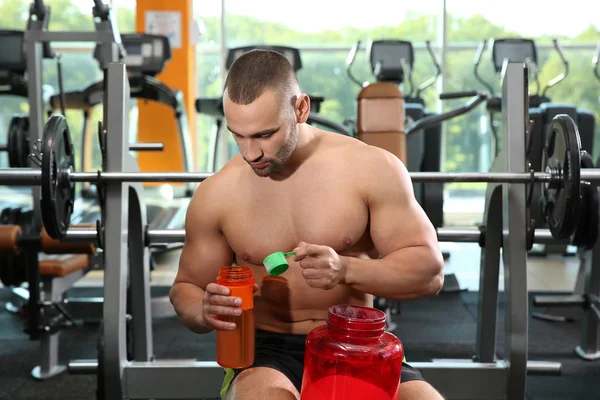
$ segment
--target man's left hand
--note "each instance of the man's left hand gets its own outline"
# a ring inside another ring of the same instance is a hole
[[[346,270],[345,260],[334,250],[331,247],[300,242],[294,251],[296,251],[294,261],[299,262],[300,267],[303,269],[302,273],[308,285],[312,287],[328,290],[333,288],[338,284],[344,282]]]

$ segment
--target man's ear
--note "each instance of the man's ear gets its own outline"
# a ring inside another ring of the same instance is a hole
[[[310,111],[310,97],[306,94],[302,93],[296,100],[295,103],[295,114],[297,123],[305,123],[309,117]]]

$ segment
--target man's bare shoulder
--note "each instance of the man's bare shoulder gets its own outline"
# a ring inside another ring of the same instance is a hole
[[[349,168],[355,172],[359,171],[363,171],[368,174],[382,169],[387,170],[392,169],[403,168],[402,162],[393,154],[385,149],[367,144],[355,138],[329,132],[323,135],[327,156],[337,162],[347,162]]]
[[[201,208],[205,210],[210,210],[215,213],[220,207],[224,205],[224,199],[229,198],[228,193],[238,182],[240,178],[242,169],[244,165],[241,161],[241,157],[237,155],[230,160],[219,170],[203,181],[198,187],[190,203],[189,207],[196,209]]]

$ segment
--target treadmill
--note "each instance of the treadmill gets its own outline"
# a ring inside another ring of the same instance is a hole
[[[198,98],[196,101],[196,109],[198,113],[210,116],[215,118],[215,124],[209,147],[213,149],[212,153],[209,153],[209,160],[208,165],[216,172],[219,168],[220,160],[223,159],[227,160],[239,151],[233,142],[225,148],[221,148],[222,129],[224,129],[224,113],[222,101],[222,97],[218,98]],[[226,61],[226,70],[229,70],[234,61],[246,52],[257,49],[271,50],[278,52],[287,58],[296,73],[302,68],[302,61],[299,49],[287,46],[265,45],[252,45],[229,49]],[[352,136],[351,132],[343,125],[327,118],[319,114],[321,105],[325,101],[323,96],[310,96],[311,110],[307,123],[340,134],[348,136]]]
[[[169,41],[166,36],[146,34],[121,34],[122,43],[126,52],[125,62],[128,74],[131,98],[154,101],[169,106],[173,111],[183,149],[185,172],[193,172],[191,137],[182,93],[167,86],[156,78],[157,74],[163,71],[166,64],[172,57]],[[182,193],[177,193],[174,199],[166,199],[160,193],[158,188],[145,188],[148,221],[153,229],[184,229],[184,219],[179,216],[184,215],[194,190],[194,183],[187,183]],[[83,109],[85,114],[82,130],[80,170],[85,170],[87,155],[89,155],[88,131],[90,119],[90,110],[102,102],[104,81],[99,81],[79,91],[73,91],[65,93],[66,108]],[[93,54],[95,59],[102,65],[102,45],[98,43]],[[94,190],[89,185],[81,194],[86,197],[95,197]],[[60,100],[58,96],[51,96],[51,106],[55,108],[59,105]],[[100,212],[98,205],[96,212]]]

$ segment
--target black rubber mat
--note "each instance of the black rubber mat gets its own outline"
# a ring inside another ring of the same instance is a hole
[[[434,298],[428,298],[402,304],[400,315],[393,317],[399,325],[395,333],[404,344],[408,361],[428,361],[432,358],[470,358],[474,351],[477,292],[443,293]],[[8,297],[7,289],[0,289],[0,389],[0,400],[94,400],[95,380],[93,376],[76,376],[65,374],[40,383],[29,376],[38,359],[39,343],[30,341],[22,332],[19,317],[4,310],[4,305]],[[572,353],[579,340],[578,313],[573,309],[569,311],[576,321],[568,323],[545,322],[530,318],[529,357],[533,360],[559,361],[563,363],[563,375],[558,377],[528,377],[528,398],[533,399],[598,399],[600,391],[600,361],[594,362],[580,360]],[[153,325],[156,358],[196,358],[200,360],[215,360],[214,334],[196,335],[183,328],[176,318],[156,320]],[[91,324],[77,327],[64,331],[61,337],[61,359],[95,358],[94,352],[98,325]],[[498,332],[499,355],[502,355],[504,334],[502,321],[504,308],[501,293]]]

